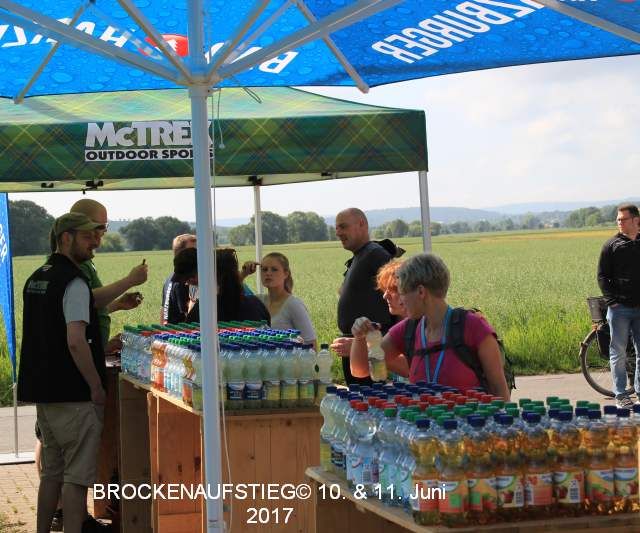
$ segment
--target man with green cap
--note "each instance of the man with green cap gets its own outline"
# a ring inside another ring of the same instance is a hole
[[[117,350],[121,347],[119,337],[114,338],[110,340],[110,313],[120,310],[129,310],[138,306],[142,301],[142,295],[138,292],[125,292],[130,289],[146,282],[148,273],[148,266],[144,263],[134,266],[127,276],[108,285],[103,286],[93,262],[89,259],[79,266],[89,281],[98,311],[98,316],[103,343],[107,354]],[[70,212],[83,214],[100,225],[96,231],[97,243],[96,249],[100,246],[102,238],[108,229],[107,209],[100,203],[90,198],[83,198],[72,205]]]
[[[42,470],[38,496],[37,533],[48,532],[61,488],[66,531],[85,531],[87,488],[95,482],[96,460],[103,424],[105,362],[94,299],[88,283],[78,266],[93,257],[93,251],[97,246],[96,230],[100,225],[81,213],[68,213],[55,220],[52,233],[56,241],[56,251],[28,278],[23,291],[23,330],[18,385],[18,400],[36,404],[38,424],[42,433]]]

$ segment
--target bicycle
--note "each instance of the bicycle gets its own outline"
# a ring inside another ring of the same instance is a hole
[[[592,330],[581,343],[579,355],[582,372],[586,380],[593,389],[602,394],[609,397],[614,397],[615,393],[611,390],[612,384],[612,379],[609,361],[610,330],[606,317],[607,306],[603,297],[588,297],[587,301],[592,321]],[[629,387],[625,390],[627,394],[631,394],[635,391],[633,385],[635,376],[636,358],[635,350],[630,338],[627,349],[626,367]]]

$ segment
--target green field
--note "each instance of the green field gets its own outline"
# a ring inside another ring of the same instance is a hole
[[[449,235],[434,238],[434,252],[442,256],[451,270],[452,278],[449,300],[452,305],[481,308],[503,338],[508,352],[515,364],[517,374],[549,373],[579,370],[577,354],[579,342],[589,330],[590,320],[585,300],[587,296],[599,294],[596,279],[596,265],[602,244],[615,230],[600,230],[580,231],[549,230],[536,232],[479,234],[456,236]],[[341,282],[345,261],[351,256],[336,242],[267,246],[264,251],[281,251],[289,257],[294,278],[294,292],[306,302],[321,342],[330,342],[338,333],[336,322],[337,290]],[[134,311],[114,313],[112,330],[115,334],[127,323],[153,323],[159,320],[162,283],[172,269],[171,252],[132,253],[98,254],[95,263],[105,284],[127,274],[131,267],[145,258],[150,267],[150,280],[140,289],[146,297],[143,305]],[[43,257],[19,257],[14,259],[16,318],[17,336],[21,336],[22,308],[21,290],[27,277],[43,261]],[[0,359],[0,405],[10,402],[10,373],[6,356]],[[397,242],[407,250],[407,256],[420,252],[421,239],[401,239]],[[240,262],[254,257],[253,247],[238,248]]]

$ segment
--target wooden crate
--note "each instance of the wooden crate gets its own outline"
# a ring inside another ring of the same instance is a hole
[[[309,530],[318,533],[397,533],[409,531],[419,533],[453,533],[472,532],[511,533],[563,532],[580,533],[625,533],[640,532],[640,513],[633,513],[608,516],[588,516],[576,518],[555,518],[480,526],[453,528],[439,526],[427,527],[417,525],[410,515],[397,508],[388,507],[375,498],[356,499],[342,479],[317,467],[313,467],[306,470],[307,477],[312,484],[316,521],[314,528]],[[333,499],[329,494],[328,487],[332,487]],[[321,490],[322,485],[327,488]]]
[[[121,399],[121,483],[179,483],[187,486],[204,482],[203,450],[200,413],[186,406],[176,399],[122,376],[120,381]],[[322,419],[316,408],[302,410],[246,411],[226,413],[225,420],[227,447],[230,458],[226,457],[223,437],[223,483],[239,484],[296,484],[305,482],[305,468],[319,463],[319,435]],[[225,522],[232,520],[234,531],[280,531],[306,533],[312,531],[315,524],[314,510],[310,500],[235,499],[225,502]],[[204,500],[170,500],[121,500],[122,531],[135,533],[153,531],[165,533],[202,531],[204,521]],[[269,524],[247,524],[250,508],[264,508],[269,514]],[[282,522],[285,507],[293,509],[286,524],[275,524],[275,514],[277,508]]]

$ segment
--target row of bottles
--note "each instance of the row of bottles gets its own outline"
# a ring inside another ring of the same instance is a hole
[[[366,497],[380,499],[387,505],[400,507],[413,514],[415,521],[422,525],[443,524],[449,526],[588,514],[606,514],[639,510],[637,442],[640,425],[640,405],[632,412],[607,405],[601,413],[599,405],[581,401],[575,409],[567,400],[551,397],[546,402],[524,399],[519,404],[506,402],[474,390],[462,394],[399,383],[392,386],[330,388],[320,407],[324,420],[321,432],[321,464],[323,468],[345,478],[350,487]]]
[[[332,358],[325,344],[317,354],[311,345],[300,342],[298,330],[273,330],[260,323],[243,322],[239,323],[220,323],[219,328],[220,357],[219,368],[225,407],[231,409],[293,407],[304,407],[319,403],[331,381]],[[125,326],[121,357],[122,371],[158,390],[175,396],[197,409],[202,409],[202,362],[198,324],[178,324],[163,326]]]

